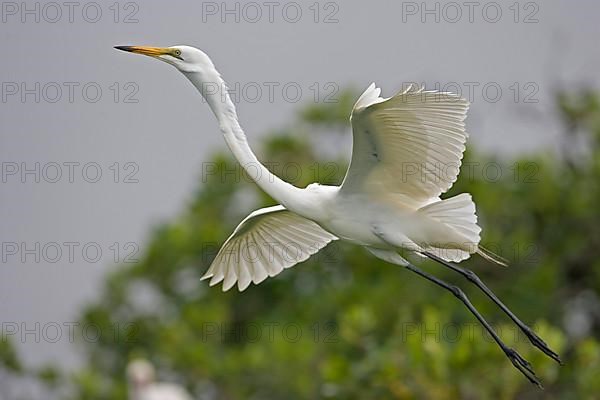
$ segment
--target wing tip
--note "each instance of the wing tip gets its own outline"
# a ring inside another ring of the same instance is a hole
[[[361,110],[379,102],[383,101],[384,99],[380,97],[381,89],[376,86],[375,82],[372,82],[367,88],[359,97],[353,107],[353,112]]]
[[[200,279],[200,281],[203,281],[208,279],[212,277],[213,275],[212,273],[208,273],[207,271],[207,273],[203,275]]]
[[[444,97],[453,99],[453,101],[462,103],[465,108],[464,112],[466,113],[469,110],[470,104],[469,100],[468,100],[457,93],[447,91],[443,91],[435,89],[431,90],[427,90],[423,84],[419,84],[414,82],[408,82],[408,86],[404,89],[399,91],[394,97],[399,97],[418,94],[427,95],[440,96],[440,100]]]

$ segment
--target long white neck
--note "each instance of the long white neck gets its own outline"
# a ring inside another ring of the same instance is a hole
[[[184,73],[205,98],[216,117],[227,144],[236,159],[248,174],[266,193],[290,210],[302,206],[298,203],[302,198],[302,190],[282,180],[267,169],[257,158],[250,148],[243,130],[239,124],[235,106],[230,97],[226,84],[216,69],[205,72],[188,72]]]

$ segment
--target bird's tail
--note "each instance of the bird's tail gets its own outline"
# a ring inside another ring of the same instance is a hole
[[[476,252],[483,258],[489,261],[507,268],[508,264],[508,260],[496,254],[480,245],[479,244]]]
[[[448,243],[432,244],[425,250],[447,261],[452,261],[457,262],[469,258],[471,254],[477,251],[480,240],[480,236],[481,228],[478,226],[475,205],[470,194],[464,193],[453,197],[432,203],[418,210],[428,217],[444,224],[452,230],[451,239],[448,239]]]
[[[480,235],[481,229],[478,225],[475,205],[470,194],[463,193],[453,197],[435,202],[424,207],[419,210],[427,216],[440,222],[451,228],[463,238],[459,244],[460,249],[431,246],[427,251],[447,261],[453,261],[457,262],[469,258],[470,254],[476,253],[485,259],[492,262],[503,266],[507,266],[507,260],[480,245]]]

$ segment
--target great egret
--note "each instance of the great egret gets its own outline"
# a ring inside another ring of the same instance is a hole
[[[126,372],[128,383],[128,400],[192,400],[192,397],[181,387],[175,384],[161,383],[155,383],[155,371],[153,365],[145,359],[137,359],[129,363],[127,367]]]
[[[281,204],[254,211],[242,221],[221,248],[203,279],[210,279],[211,286],[223,281],[223,290],[228,290],[236,283],[241,292],[252,282],[257,284],[308,258],[332,241],[341,239],[363,246],[375,256],[388,262],[402,266],[453,293],[476,317],[515,366],[532,382],[541,386],[529,363],[513,349],[505,345],[492,328],[474,307],[462,290],[431,275],[408,262],[398,251],[403,250],[432,259],[462,275],[476,285],[510,317],[536,347],[561,364],[559,356],[525,324],[512,313],[475,274],[454,264],[476,253],[491,261],[504,264],[503,260],[479,246],[480,230],[471,196],[466,193],[442,200],[439,196],[450,188],[457,178],[467,136],[464,123],[469,103],[455,94],[412,87],[390,98],[380,98],[381,90],[372,83],[358,99],[352,111],[353,145],[351,163],[341,186],[327,186],[314,183],[302,189],[281,180],[258,161],[248,144],[226,85],[210,58],[200,50],[189,46],[157,47],[133,46],[116,46],[120,50],[150,56],[174,66],[185,75],[204,97],[215,115],[228,146],[241,165],[263,190]],[[294,247],[297,255],[290,257],[289,247]]]

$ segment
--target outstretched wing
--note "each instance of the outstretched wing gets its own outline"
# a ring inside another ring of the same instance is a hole
[[[416,207],[426,204],[448,190],[457,179],[467,137],[464,123],[469,103],[455,94],[433,91],[426,91],[412,87],[388,99],[379,98],[380,90],[373,83],[359,99],[354,107],[351,118],[353,131],[353,152],[350,165],[339,193],[366,193],[374,195],[396,196],[406,204]]]
[[[316,223],[287,210],[283,206],[279,205],[257,210],[253,212],[241,222],[219,251],[208,270],[202,279],[212,278],[210,282],[210,287],[223,280],[223,291],[229,290],[237,281],[239,291],[246,289],[252,281],[257,285],[269,276],[274,276],[280,273],[283,269],[291,267],[300,262],[304,261],[337,238],[322,228]]]

